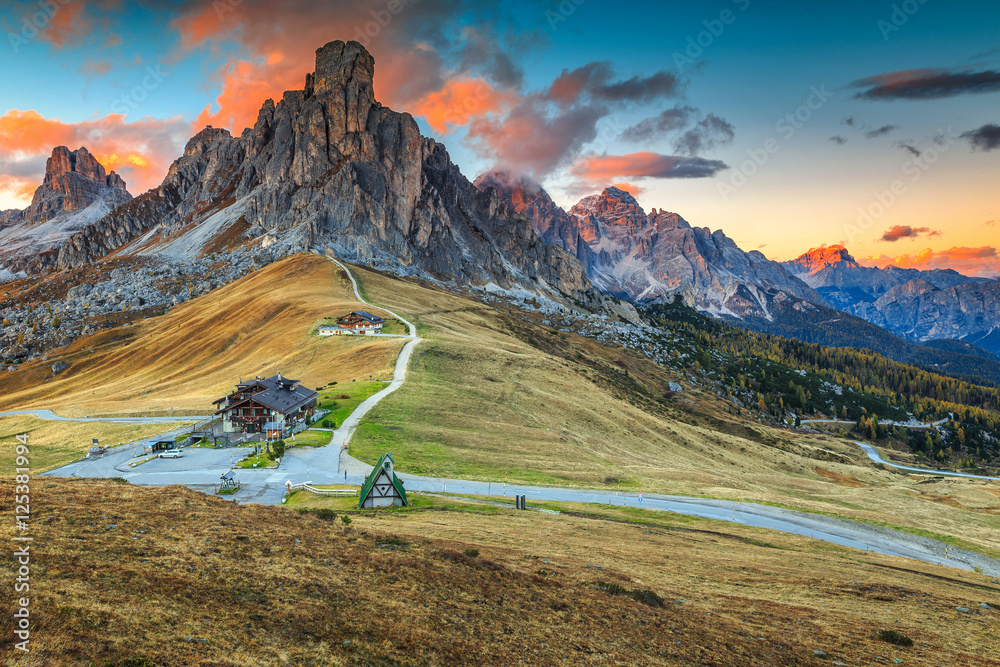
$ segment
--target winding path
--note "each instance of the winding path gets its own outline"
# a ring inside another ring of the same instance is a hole
[[[940,475],[985,480],[1000,481],[1000,478],[947,471],[908,466],[894,463],[882,459],[875,447],[859,442],[855,441],[855,444],[863,450],[872,461],[886,465],[895,468],[914,472],[932,475]]]
[[[408,341],[402,349],[394,367],[394,376],[389,386],[363,401],[345,420],[341,427],[337,429],[331,442],[344,445],[348,444],[362,418],[379,402],[384,398],[401,387],[404,381],[409,360],[414,349],[422,340],[416,334],[416,328],[414,324],[406,320],[394,312],[367,302],[360,294],[356,280],[348,267],[335,258],[325,256],[332,262],[344,270],[351,282],[355,297],[360,302],[389,314],[405,324],[409,331]]]

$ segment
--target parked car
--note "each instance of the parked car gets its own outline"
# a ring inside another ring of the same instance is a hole
[[[179,458],[183,456],[183,450],[176,449],[174,450],[169,450],[162,452],[158,455],[158,458]]]

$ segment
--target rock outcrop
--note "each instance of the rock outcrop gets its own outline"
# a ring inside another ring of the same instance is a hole
[[[108,173],[84,146],[72,152],[63,145],[55,148],[47,162],[43,182],[35,191],[30,206],[22,211],[13,210],[0,213],[0,267],[11,272],[26,271],[31,272],[50,267],[56,262],[60,246],[71,235],[131,200],[123,179],[113,171]]]
[[[24,220],[30,223],[39,223],[47,221],[61,214],[82,211],[100,198],[112,209],[132,198],[126,189],[125,181],[114,171],[107,173],[104,167],[83,146],[74,152],[63,146],[55,148],[47,161],[45,175],[41,186],[35,190],[31,204],[25,212]]]
[[[982,283],[967,283],[942,289],[926,280],[916,279],[890,289],[874,302],[873,306],[885,320],[891,329],[908,338],[922,340],[945,338],[976,340],[994,330],[1000,329],[1000,281],[992,280]]]
[[[515,177],[501,170],[483,173],[475,179],[474,186],[484,191],[492,188],[501,201],[513,210],[527,216],[535,233],[547,244],[555,245],[572,254],[584,265],[586,273],[595,286],[605,292],[620,298],[629,298],[628,294],[607,269],[581,233],[579,221],[556,204],[542,186],[526,176]]]
[[[475,188],[453,164],[443,144],[422,136],[411,115],[392,111],[375,100],[373,92],[374,60],[360,43],[334,41],[317,50],[315,72],[306,75],[303,90],[289,91],[276,103],[269,99],[262,105],[255,125],[236,138],[223,129],[207,128],[190,139],[182,156],[172,165],[162,185],[76,234],[59,250],[58,266],[69,267],[92,261],[110,252],[196,256],[229,240],[229,247],[256,243],[281,254],[319,248],[349,260],[398,273],[475,284],[520,285],[557,292],[586,303],[598,300],[580,262],[572,255],[537,238],[528,220],[494,195]]]

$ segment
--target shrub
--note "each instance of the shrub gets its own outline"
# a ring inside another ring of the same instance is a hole
[[[630,590],[617,584],[600,581],[597,584],[597,588],[611,595],[621,595],[625,596],[652,607],[663,607],[664,599],[651,590]]]
[[[298,510],[297,511],[302,514],[308,514],[313,515],[320,519],[327,521],[335,521],[337,517],[337,513],[329,508],[307,508]]]
[[[883,629],[879,632],[878,636],[881,640],[900,646],[908,647],[913,645],[913,640],[907,636],[894,630]]]
[[[464,550],[464,554],[469,557],[474,558],[479,556],[480,552],[477,548],[469,548]]]
[[[409,543],[402,539],[394,536],[388,536],[378,540],[377,543],[379,545],[385,545],[397,547],[401,548],[405,548],[409,546]]]
[[[341,516],[342,523],[346,526],[350,524],[352,521],[351,517],[345,514]]]
[[[271,448],[273,452],[275,458],[282,458],[286,450],[286,446],[284,440],[279,440],[271,443]]]

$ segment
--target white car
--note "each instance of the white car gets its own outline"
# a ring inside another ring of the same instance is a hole
[[[179,458],[183,456],[183,450],[168,450],[159,454],[157,458]]]

